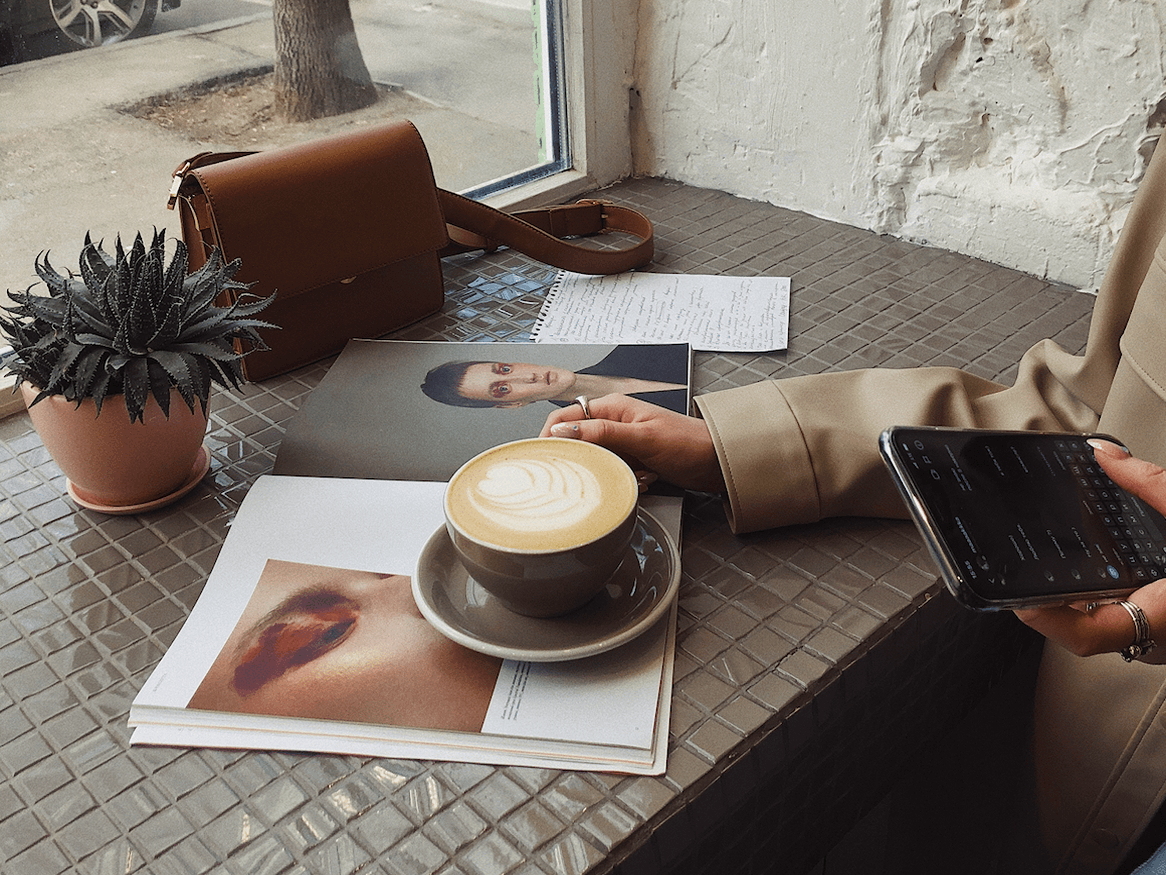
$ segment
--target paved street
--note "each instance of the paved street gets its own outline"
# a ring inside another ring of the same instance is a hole
[[[117,111],[118,107],[214,78],[274,63],[273,34],[269,8],[249,0],[230,0],[246,15],[228,21],[163,32],[101,48],[68,53],[0,68],[0,290],[24,288],[35,280],[32,261],[41,250],[52,250],[57,267],[73,266],[86,230],[107,239],[158,226],[177,232],[175,214],[164,210],[170,172],[183,158],[205,149],[232,149],[232,143],[202,143]],[[375,80],[403,88],[402,96],[377,105],[384,117],[408,116],[418,125],[430,151],[438,184],[458,191],[529,166],[537,160],[535,70],[529,9],[470,0],[442,0],[430,3],[401,0],[351,0],[362,52]],[[304,126],[305,139],[314,135],[310,122]],[[193,8],[200,0],[186,0],[184,7]]]

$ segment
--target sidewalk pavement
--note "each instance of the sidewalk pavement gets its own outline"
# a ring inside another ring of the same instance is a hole
[[[273,64],[274,38],[269,13],[247,18],[153,36],[0,68],[0,291],[24,289],[37,280],[32,264],[39,252],[50,250],[57,269],[74,268],[86,232],[109,241],[159,227],[178,237],[177,214],[165,208],[172,170],[187,156],[209,149],[255,148],[231,143],[201,142],[118,111],[118,107],[212,79]],[[397,8],[395,21],[357,22],[363,52],[375,81],[404,87],[362,115],[375,121],[409,117],[423,133],[440,187],[461,190],[529,166],[538,152],[533,125],[534,85],[522,62],[533,68],[529,16],[517,9],[473,4],[473,0],[445,0],[457,29],[430,35],[441,49],[426,49],[422,19],[406,27],[399,16],[419,16],[438,8],[433,4]],[[415,70],[385,68],[385,62],[415,64]],[[303,139],[312,136],[319,123],[305,123]]]

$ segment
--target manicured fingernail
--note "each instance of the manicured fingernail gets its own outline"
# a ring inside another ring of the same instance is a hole
[[[1109,441],[1091,438],[1086,441],[1094,450],[1112,458],[1122,458],[1130,455],[1129,451],[1124,447]]]
[[[658,479],[658,475],[653,472],[641,470],[642,471],[635,471],[638,487],[640,492],[644,492],[654,484]]]
[[[550,432],[553,436],[565,438],[578,438],[580,429],[578,423],[557,423],[551,427]]]

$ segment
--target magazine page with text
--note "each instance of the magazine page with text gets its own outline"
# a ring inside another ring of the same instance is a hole
[[[582,659],[552,662],[517,661],[462,646],[434,628],[419,612],[409,585],[423,547],[443,527],[442,482],[267,476],[258,479],[241,506],[197,605],[131,708],[132,743],[310,750],[363,755],[597,769],[652,774],[663,771],[670,699],[675,605],[635,639]],[[680,533],[676,503],[644,503],[662,516],[661,525],[674,537]]]

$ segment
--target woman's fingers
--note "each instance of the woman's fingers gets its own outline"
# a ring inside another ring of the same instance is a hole
[[[1161,513],[1166,514],[1166,470],[1155,464],[1132,456],[1121,447],[1108,441],[1093,439],[1089,441],[1094,450],[1094,455],[1099,464],[1112,480],[1124,489],[1141,498]]]
[[[1120,650],[1132,641],[1132,622],[1128,613],[1117,604],[1103,604],[1090,611],[1080,610],[1068,605],[1058,605],[1016,610],[1016,615],[1025,623],[1045,637],[1079,656],[1088,656]]]
[[[586,417],[580,405],[570,405],[552,413],[544,424],[541,435],[581,439],[606,447],[625,458],[633,467],[648,469],[677,486],[705,491],[723,491],[724,483],[710,434],[703,420],[622,395],[609,395],[589,400],[590,420]]]
[[[1119,651],[1135,641],[1136,632],[1132,618],[1126,609],[1116,602],[1098,604],[1091,611],[1068,605],[1048,606],[1014,611],[1016,615],[1026,624],[1053,642],[1080,656],[1086,656]],[[1151,640],[1163,639],[1162,646],[1156,646],[1138,661],[1154,664],[1166,664],[1166,583],[1159,581],[1141,588],[1129,596],[1128,600],[1142,608],[1150,626]]]
[[[607,403],[607,397],[588,401],[589,418],[580,405],[574,404],[552,414],[544,425],[541,436],[579,439],[602,446],[618,454],[634,468],[648,468],[640,459],[640,453],[644,449],[645,441],[641,432],[625,423],[621,417],[628,413],[627,407],[616,403]],[[606,396],[612,398],[622,396]]]
[[[1118,603],[1104,603],[1090,609],[1081,604],[1050,606],[1015,611],[1022,621],[1052,641],[1081,656],[1120,651],[1134,641],[1136,632],[1130,613]],[[1166,512],[1166,472],[1159,466],[1132,456],[1122,447],[1106,440],[1090,439],[1095,458],[1112,480],[1125,490],[1141,498],[1160,512]],[[1153,648],[1141,661],[1158,664],[1166,663],[1166,581],[1155,581],[1130,594],[1126,599],[1142,608],[1150,627],[1150,638],[1161,637],[1164,645]]]

